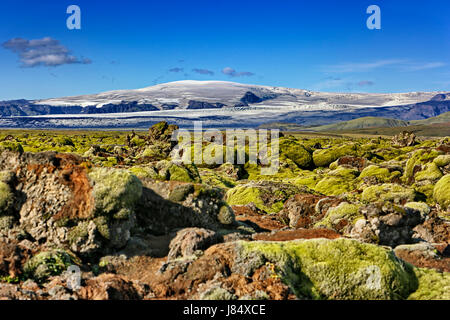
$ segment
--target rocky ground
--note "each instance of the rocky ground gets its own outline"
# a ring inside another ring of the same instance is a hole
[[[176,127],[161,122],[151,128],[148,133],[92,133],[10,132],[0,133],[0,298],[5,299],[317,299],[450,299],[450,138],[421,140],[406,133],[390,139],[306,137],[280,136],[280,169],[276,175],[260,175],[261,166],[256,164],[182,165],[171,161],[171,151],[176,145],[169,139]],[[81,269],[81,288],[70,286],[74,266]]]

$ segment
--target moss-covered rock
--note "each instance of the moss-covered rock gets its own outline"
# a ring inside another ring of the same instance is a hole
[[[391,174],[389,170],[390,169],[380,167],[375,165],[370,165],[363,170],[360,175],[360,178],[372,177],[376,177],[378,181],[385,182],[390,182],[391,180]]]
[[[326,195],[332,195],[336,196],[352,191],[355,187],[353,181],[342,177],[336,176],[330,176],[322,179],[313,187],[314,190]]]
[[[437,151],[435,150],[429,151],[431,150],[421,149],[416,151],[411,155],[406,164],[406,167],[404,173],[404,178],[408,181],[414,177],[415,169],[415,167],[419,165],[423,165],[429,162],[434,160],[434,159],[441,154]]]
[[[12,205],[14,196],[11,189],[9,185],[4,182],[0,182],[0,216],[8,214]]]
[[[390,201],[396,203],[403,203],[415,201],[416,193],[414,189],[402,187],[401,185],[395,184],[383,184],[381,185],[376,185],[368,187],[364,190],[361,196],[362,201],[368,203],[375,202],[380,200],[385,201]]]
[[[73,264],[72,258],[66,251],[62,250],[54,250],[48,251],[41,252],[34,256],[29,260],[28,260],[24,266],[24,272],[26,276],[34,279],[39,282],[43,282],[49,278],[47,277],[59,275],[65,271],[66,271],[69,266]]]
[[[138,178],[127,170],[121,169],[94,168],[89,174],[89,178],[93,181],[93,194],[95,201],[95,210],[96,215],[103,215],[112,216],[120,219],[123,218],[127,218],[133,211],[136,203],[140,198],[142,194],[142,183]]]
[[[279,139],[279,145],[281,157],[285,157],[289,159],[295,163],[299,168],[306,169],[312,166],[312,154],[296,139],[284,138]]]
[[[260,181],[256,182],[252,182],[244,185],[239,185],[227,191],[226,196],[226,201],[231,205],[245,205],[250,203],[254,203],[256,207],[268,213],[279,212],[283,207],[284,202],[292,196],[298,193],[310,193],[311,191],[306,188],[300,188],[294,185],[271,181]]]
[[[450,206],[450,175],[446,175],[440,179],[436,184],[434,188],[433,195],[434,198],[436,202],[440,205],[442,209],[447,210]]]
[[[436,157],[433,161],[438,167],[444,167],[450,164],[450,154],[445,154],[447,155],[440,155]]]
[[[428,215],[431,211],[431,209],[426,203],[422,202],[409,202],[405,204],[404,207],[416,210],[418,211],[424,216]]]
[[[169,196],[169,200],[176,202],[181,202],[185,200],[188,195],[194,192],[194,186],[191,184],[183,184],[175,187],[171,192]]]
[[[132,174],[133,174],[139,178],[150,178],[155,179],[159,177],[158,174],[154,168],[155,167],[147,166],[134,166],[128,169]]]
[[[324,227],[334,229],[338,226],[338,230],[343,225],[351,224],[359,217],[364,217],[358,211],[360,207],[359,205],[347,203],[348,202],[343,202],[336,207],[330,208],[324,218],[315,225],[315,227]]]
[[[450,273],[446,272],[441,272],[431,269],[417,268],[413,268],[419,284],[417,290],[411,294],[408,298],[410,300],[450,300]]]
[[[224,204],[220,209],[217,218],[219,221],[221,223],[225,225],[230,225],[234,223],[235,221],[235,216],[234,212],[230,206],[226,204]]]
[[[347,145],[343,145],[332,147],[328,149],[323,149],[314,151],[313,155],[313,159],[314,163],[317,167],[326,167],[341,157],[349,155],[354,156],[358,156],[358,150],[356,144],[349,144]]]
[[[0,151],[3,150],[7,150],[20,153],[23,153],[24,151],[22,144],[18,142],[12,141],[3,141],[1,142],[0,143]]]
[[[276,264],[276,271],[286,284],[288,284],[299,298],[320,299],[404,299],[417,289],[417,281],[412,267],[397,259],[392,250],[375,245],[362,243],[355,240],[341,239],[332,240],[320,239],[280,242],[241,242],[240,261],[254,261],[252,268],[257,267],[266,261]]]
[[[425,165],[425,169],[416,173],[414,177],[416,182],[417,181],[427,181],[425,180],[434,181],[439,180],[443,175],[439,168],[434,162],[431,162]]]

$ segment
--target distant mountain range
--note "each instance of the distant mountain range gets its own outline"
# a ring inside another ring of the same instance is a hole
[[[202,120],[205,127],[256,127],[264,123],[277,122],[287,122],[305,126],[329,124],[364,117],[381,117],[407,121],[426,119],[450,111],[450,93],[440,92],[421,92],[378,94],[356,93],[332,93],[277,87],[249,85],[222,81],[178,81],[140,89],[111,91],[98,94],[38,100],[22,100],[0,101],[0,127],[7,128],[145,128],[154,123],[163,119],[184,127],[192,126],[193,120]]]

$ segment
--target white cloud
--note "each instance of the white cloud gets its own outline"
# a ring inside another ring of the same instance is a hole
[[[80,59],[70,54],[70,51],[64,46],[60,44],[58,40],[53,39],[49,37],[39,39],[29,40],[21,38],[17,38],[11,39],[3,43],[2,46],[6,49],[18,54],[23,67],[34,67],[42,65],[45,66],[58,66],[66,64],[90,64],[92,61],[86,58]]]

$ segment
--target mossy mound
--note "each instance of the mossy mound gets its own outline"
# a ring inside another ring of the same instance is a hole
[[[420,202],[409,202],[405,204],[404,207],[412,209],[418,211],[424,216],[428,215],[431,211],[431,209],[426,203]]]
[[[389,169],[380,167],[375,165],[371,165],[363,169],[363,170],[360,175],[360,178],[371,177],[376,177],[378,181],[386,182],[390,182],[392,178]]]
[[[14,196],[12,191],[10,187],[7,183],[0,181],[0,216],[6,215],[9,212],[13,202],[13,198]]]
[[[13,151],[14,152],[23,153],[24,151],[24,150],[21,143],[13,141],[3,141],[1,142],[0,143],[0,151],[5,150]]]
[[[334,229],[341,224],[345,225],[349,223],[353,223],[358,217],[363,217],[358,211],[361,205],[352,204],[345,202],[343,202],[336,207],[330,208],[327,213],[325,217],[314,226],[317,227],[324,227]],[[345,220],[345,223],[342,222]]]
[[[66,251],[62,250],[54,250],[48,251],[41,252],[34,256],[24,264],[24,272],[26,277],[34,279],[39,282],[42,282],[46,280],[51,276],[61,275],[60,274],[67,270],[68,267],[73,264],[73,259]]]
[[[140,198],[142,194],[142,183],[138,178],[127,170],[119,169],[95,168],[89,173],[89,177],[93,182],[93,194],[95,201],[95,215],[102,215],[111,216],[118,219],[127,218],[133,211],[136,203]]]
[[[438,204],[439,202],[439,204],[443,210],[448,210],[450,207],[450,175],[446,175],[440,179],[436,184],[434,187],[433,193],[433,197]]]
[[[334,170],[329,172],[327,176],[322,179],[312,188],[316,191],[326,195],[332,195],[336,196],[354,190],[356,186],[355,179],[359,173],[357,170],[340,167],[338,167]]]
[[[450,155],[448,154],[444,155],[440,155],[433,160],[434,163],[439,167],[444,167],[450,164]]]
[[[306,188],[300,188],[296,186],[273,181],[260,181],[256,182],[237,186],[229,190],[226,194],[226,199],[229,205],[245,205],[250,203],[254,203],[256,207],[268,213],[279,212],[283,207],[284,202],[292,196],[298,193],[312,192]]]
[[[313,239],[282,242],[241,242],[240,261],[253,261],[253,267],[257,267],[259,263],[267,261],[275,264],[277,273],[299,298],[314,299],[359,299],[363,300],[382,299],[404,299],[417,289],[417,281],[412,267],[397,259],[392,250],[382,247],[353,240],[345,239],[328,240],[324,239]]]
[[[188,195],[194,192],[194,186],[191,184],[183,184],[175,187],[171,192],[169,196],[169,200],[176,202],[181,202],[185,200]]]
[[[410,300],[450,300],[450,273],[446,272],[440,272],[432,269],[414,268],[414,271],[419,283],[418,289],[407,298]]]
[[[439,152],[435,150],[430,150],[422,149],[414,152],[410,157],[406,164],[406,167],[404,172],[404,176],[406,180],[412,179],[414,176],[414,171],[416,166],[419,165],[423,165],[433,160],[441,154]]]
[[[415,181],[427,181],[425,180],[434,181],[439,180],[443,175],[438,166],[433,162],[432,162],[425,165],[425,169],[416,173],[414,177]]]
[[[361,196],[361,200],[367,203],[375,202],[380,200],[393,202],[398,203],[413,202],[416,196],[416,192],[412,189],[403,187],[397,184],[383,184],[381,185],[376,185],[368,187],[364,190]]]
[[[313,160],[314,164],[318,167],[326,167],[341,157],[346,156],[358,156],[358,147],[354,144],[349,144],[347,145],[335,146],[328,149],[323,149],[314,151],[313,156]]]
[[[299,141],[295,139],[285,138],[281,138],[279,141],[279,145],[281,157],[282,158],[284,157],[294,162],[299,168],[306,169],[311,167],[313,163],[311,154]]]

